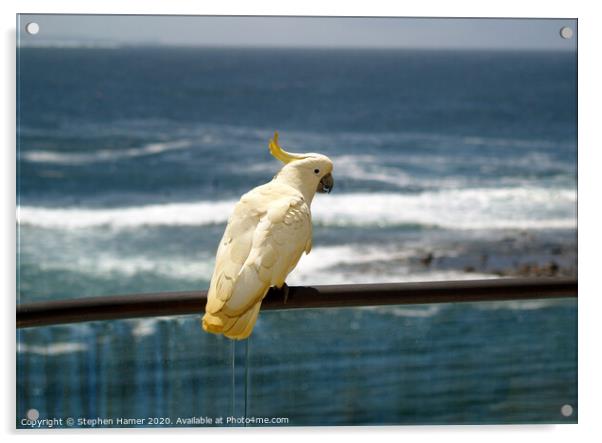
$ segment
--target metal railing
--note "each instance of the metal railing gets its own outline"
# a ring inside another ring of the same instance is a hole
[[[327,308],[392,305],[514,300],[577,297],[577,279],[567,278],[507,278],[501,279],[432,282],[320,286],[312,287],[290,287],[286,299],[283,291],[272,288],[266,296],[262,304],[262,310],[313,308]],[[198,314],[203,313],[206,302],[206,291],[172,292],[70,299],[22,304],[17,306],[17,328],[92,321],[130,318]]]

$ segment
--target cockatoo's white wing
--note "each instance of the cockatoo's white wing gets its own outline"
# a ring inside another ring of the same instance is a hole
[[[249,336],[256,321],[262,300],[271,286],[281,287],[290,271],[295,267],[303,252],[309,252],[311,248],[311,216],[309,207],[299,192],[287,186],[271,183],[257,188],[243,196],[235,208],[218,249],[215,269],[208,294],[208,301],[203,322],[204,329],[210,332],[222,333],[231,338],[243,339]]]

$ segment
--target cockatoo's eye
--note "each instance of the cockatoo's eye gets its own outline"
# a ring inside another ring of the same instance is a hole
[[[314,172],[316,175],[320,173],[320,170],[318,169],[314,169]]]

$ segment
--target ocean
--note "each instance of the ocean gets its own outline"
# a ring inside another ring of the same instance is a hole
[[[18,303],[57,299],[133,293],[207,289],[213,268],[215,251],[233,205],[243,193],[270,180],[281,166],[267,151],[268,140],[277,129],[283,148],[295,152],[321,152],[334,160],[335,189],[328,195],[317,195],[313,203],[314,247],[287,279],[289,285],[395,282],[541,276],[577,276],[576,216],[577,192],[576,53],[544,52],[135,47],[108,48],[18,48],[17,138]],[[159,425],[178,426],[177,418],[234,415],[289,417],[288,425],[573,422],[577,421],[577,303],[571,300],[263,312],[248,346],[203,333],[195,316],[103,322],[27,329],[17,331],[17,426],[31,407],[43,417],[170,417]],[[566,403],[575,411],[569,418],[559,413]]]

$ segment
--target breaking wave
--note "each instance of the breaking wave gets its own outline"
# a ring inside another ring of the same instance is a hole
[[[420,254],[420,250],[410,246],[384,248],[380,245],[347,244],[315,247],[309,255],[304,255],[287,279],[287,283],[294,285],[337,284],[351,284],[385,282],[457,280],[487,278],[495,278],[495,275],[451,270],[417,270],[408,265],[407,259]],[[97,279],[113,279],[134,278],[146,274],[198,284],[210,281],[215,263],[213,254],[206,253],[191,257],[172,257],[159,255],[125,255],[112,251],[95,254],[82,254],[78,256],[60,257],[37,265],[41,270],[75,273]],[[356,266],[361,266],[363,272],[357,272]]]
[[[36,150],[24,152],[20,154],[21,158],[29,162],[38,163],[74,165],[93,163],[107,161],[112,161],[120,159],[159,154],[168,151],[183,149],[191,146],[191,142],[186,140],[179,140],[170,142],[158,143],[150,143],[141,147],[115,150],[111,150],[105,149],[92,152],[67,152]]]
[[[407,225],[456,229],[548,229],[576,227],[576,191],[568,189],[524,188],[508,188],[494,189],[483,188],[477,189],[431,191],[415,194],[385,193],[358,193],[324,196],[317,196],[312,205],[314,224],[328,226],[400,226]],[[199,226],[226,223],[236,200],[184,202],[113,208],[85,208],[75,207],[53,208],[30,206],[20,206],[17,211],[18,223],[22,226],[33,226],[55,229],[69,229],[106,227],[114,229],[126,229],[147,226]]]

